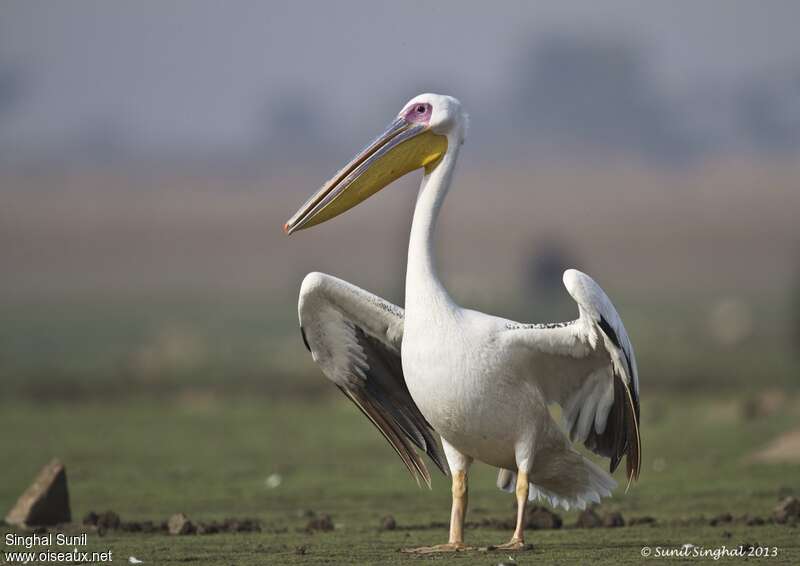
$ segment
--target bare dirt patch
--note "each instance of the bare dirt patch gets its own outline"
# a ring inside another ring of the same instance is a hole
[[[796,429],[785,433],[773,440],[766,446],[753,453],[749,456],[748,460],[753,462],[772,463],[800,463],[800,429]]]

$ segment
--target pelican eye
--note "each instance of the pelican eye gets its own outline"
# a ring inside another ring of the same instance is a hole
[[[406,120],[416,123],[426,123],[430,120],[432,112],[432,106],[428,103],[421,102],[412,105],[405,110],[404,116]]]

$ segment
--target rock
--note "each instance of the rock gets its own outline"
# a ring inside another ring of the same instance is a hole
[[[792,524],[800,522],[800,500],[796,497],[790,496],[783,498],[773,512],[773,517],[776,522],[782,524]]]
[[[579,514],[576,524],[576,528],[596,528],[602,526],[602,520],[593,508],[588,508]]]
[[[323,513],[309,521],[306,526],[306,531],[330,531],[334,529],[334,525],[331,516]]]
[[[742,519],[747,526],[760,526],[765,524],[764,519],[758,516],[745,515]]]
[[[257,532],[261,531],[261,524],[258,520],[249,518],[240,519],[228,518],[223,523],[222,528],[228,532]]]
[[[621,513],[617,512],[607,513],[603,518],[603,526],[610,528],[622,527],[625,525],[625,521]]]
[[[733,520],[733,516],[729,513],[724,513],[714,517],[709,520],[709,525],[714,526],[718,526],[718,525],[731,523]]]
[[[100,529],[109,530],[114,530],[119,529],[121,524],[121,520],[118,514],[113,511],[109,510],[97,516],[96,526]]]
[[[392,515],[387,515],[381,519],[380,526],[380,530],[396,530],[397,524],[395,519]]]
[[[195,532],[200,535],[207,534],[215,534],[220,532],[220,527],[219,523],[213,521],[209,523],[198,523]]]
[[[629,526],[644,525],[651,525],[656,523],[656,518],[649,516],[645,516],[641,517],[636,517],[629,520],[628,524]]]
[[[52,525],[71,522],[71,515],[65,467],[58,459],[54,459],[44,467],[30,486],[20,497],[5,519],[7,524],[18,526],[39,526]]]
[[[563,523],[562,518],[555,513],[544,507],[538,506],[531,506],[527,512],[526,527],[533,530],[552,529],[558,529],[562,527]]]
[[[167,523],[168,531],[171,535],[185,535],[195,533],[195,525],[190,521],[186,515],[181,512],[170,517]]]

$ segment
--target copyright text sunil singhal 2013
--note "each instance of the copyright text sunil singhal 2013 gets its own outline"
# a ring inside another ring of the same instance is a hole
[[[8,533],[5,537],[5,546],[23,547],[27,549],[31,549],[36,546],[86,546],[88,542],[88,535],[85,533],[77,535],[69,535],[62,533],[55,533],[22,535]]]

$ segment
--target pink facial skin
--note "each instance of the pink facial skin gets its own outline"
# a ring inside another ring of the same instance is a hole
[[[432,113],[432,106],[428,103],[415,103],[407,109],[404,115],[405,120],[411,123],[419,123],[426,124],[430,121]]]

